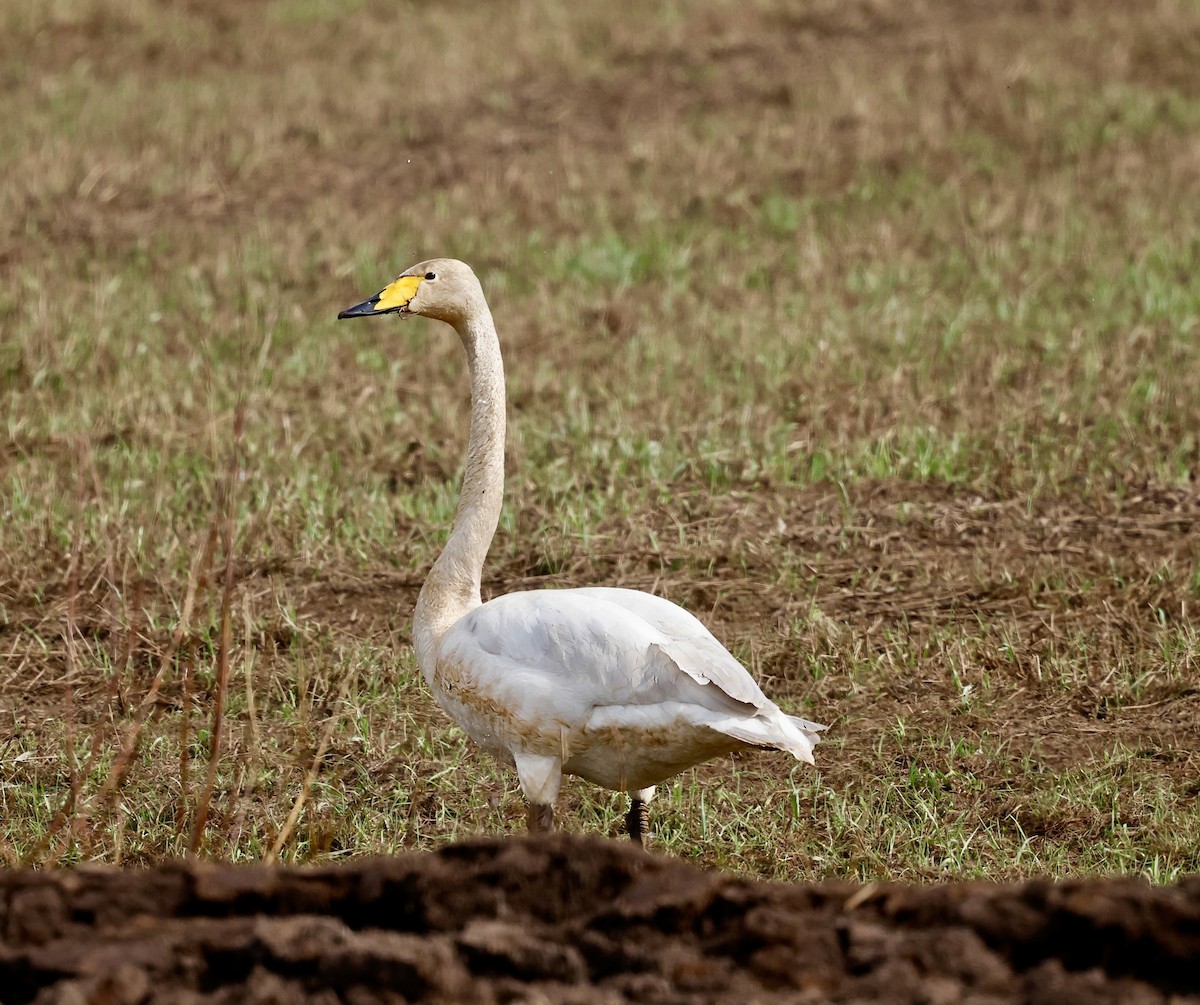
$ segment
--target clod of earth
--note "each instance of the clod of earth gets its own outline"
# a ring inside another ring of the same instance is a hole
[[[702,871],[616,843],[561,834],[518,839],[477,841],[426,854],[305,870],[178,863],[136,873],[96,867],[54,872],[10,872],[0,876],[0,970],[6,1004],[77,1002],[140,1005],[171,1002],[559,1002],[563,1003],[842,1002],[1138,1002],[1195,1002],[1200,991],[1200,877],[1163,889],[1132,880],[919,886],[846,884],[772,885]]]

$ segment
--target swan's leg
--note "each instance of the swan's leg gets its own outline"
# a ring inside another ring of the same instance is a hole
[[[553,804],[557,797],[562,781],[561,759],[556,756],[514,752],[514,759],[522,791],[527,801],[527,824],[530,832],[543,832],[553,830]]]
[[[631,795],[630,806],[625,818],[629,838],[636,844],[640,846],[644,844],[643,834],[648,828],[648,812],[645,802]]]
[[[552,805],[529,802],[527,806],[527,825],[529,833],[546,832],[554,831],[554,813]]]
[[[630,794],[630,807],[626,815],[626,822],[628,834],[631,840],[639,846],[643,846],[648,833],[649,821],[647,804],[652,799],[656,789],[652,786],[645,789],[638,790]]]

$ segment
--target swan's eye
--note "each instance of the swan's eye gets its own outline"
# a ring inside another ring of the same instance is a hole
[[[427,280],[434,280],[437,278],[435,272],[427,272],[424,278]]]

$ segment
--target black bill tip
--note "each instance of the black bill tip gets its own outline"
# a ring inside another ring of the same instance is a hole
[[[381,298],[377,295],[369,299],[342,311],[337,315],[338,319],[343,319],[359,317],[373,316],[379,312],[375,308]]]

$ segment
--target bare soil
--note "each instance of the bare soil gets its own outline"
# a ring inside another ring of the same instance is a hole
[[[828,1002],[995,1003],[1008,1002],[1135,1003],[1200,1001],[1200,878],[1166,889],[1131,881],[919,886],[846,884],[770,885],[697,870],[617,841],[558,835],[467,843],[426,854],[305,870],[176,863],[143,872],[100,868],[0,876],[0,964],[4,1002],[140,1004],[155,1002],[569,1002],[573,1003]]]

